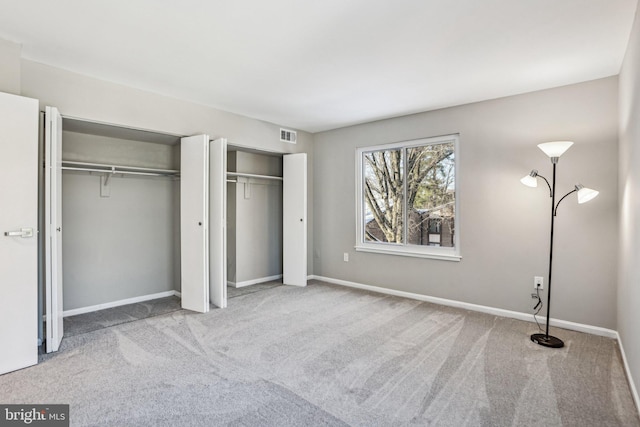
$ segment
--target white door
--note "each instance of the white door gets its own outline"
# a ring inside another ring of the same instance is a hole
[[[46,107],[45,116],[45,270],[46,352],[49,353],[58,350],[63,336],[63,285],[62,262],[62,179],[62,119],[57,109],[52,107]]]
[[[306,286],[307,282],[307,160],[306,153],[283,155],[283,283],[287,285]]]
[[[38,359],[38,254],[37,239],[38,185],[38,100],[0,93],[0,116],[2,120],[0,127],[0,236],[0,344],[0,374],[12,371],[36,364]]]
[[[204,135],[181,138],[180,196],[181,238],[181,298],[182,308],[204,313],[209,312],[209,275],[208,214],[209,152],[209,137]]]
[[[209,241],[210,245],[210,277],[209,282],[211,303],[220,308],[227,308],[227,279],[226,262],[227,258],[226,249],[226,206],[227,196],[226,192],[227,150],[227,143],[225,139],[218,139],[210,143],[209,197],[210,229]]]

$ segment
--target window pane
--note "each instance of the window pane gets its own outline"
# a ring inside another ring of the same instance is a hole
[[[364,241],[369,242],[403,243],[403,220],[404,190],[403,186],[404,174],[401,148],[392,150],[385,150],[363,153],[364,175],[364,194],[365,208]]]
[[[407,239],[409,244],[450,247],[454,247],[455,189],[455,178],[454,143],[446,143],[406,148],[408,222]]]

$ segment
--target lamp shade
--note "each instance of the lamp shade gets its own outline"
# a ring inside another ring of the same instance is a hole
[[[537,178],[536,178],[538,174],[536,170],[532,170],[531,173],[524,177],[520,180],[522,184],[526,185],[526,186],[534,188],[537,187]]]
[[[574,144],[570,141],[552,141],[554,142],[549,142],[538,144],[538,147],[546,154],[551,158],[555,158],[559,157],[568,149]]]
[[[580,184],[577,184],[575,187],[577,191],[578,203],[580,204],[585,203],[591,200],[596,197],[599,193],[600,192],[589,188],[587,188]]]

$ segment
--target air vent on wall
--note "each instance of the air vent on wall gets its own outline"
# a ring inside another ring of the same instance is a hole
[[[287,142],[295,144],[297,141],[297,135],[296,131],[289,130],[281,128],[280,131],[280,141]]]

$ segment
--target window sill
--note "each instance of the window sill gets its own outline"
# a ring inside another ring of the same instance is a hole
[[[406,247],[396,247],[388,246],[384,247],[364,245],[355,245],[355,251],[374,253],[391,255],[412,257],[432,259],[458,262],[463,258],[452,251],[430,251],[412,250]]]

